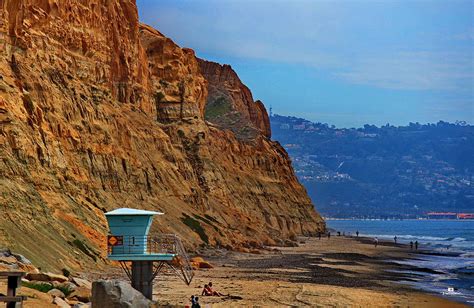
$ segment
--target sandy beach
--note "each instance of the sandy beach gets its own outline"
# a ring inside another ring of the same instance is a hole
[[[398,270],[409,270],[409,267],[399,265],[391,261],[395,259],[417,257],[406,246],[380,242],[376,249],[370,239],[358,239],[333,236],[329,239],[306,238],[300,240],[299,247],[276,248],[275,251],[262,251],[262,254],[253,254],[222,251],[208,251],[205,257],[216,267],[208,270],[198,270],[191,285],[187,286],[173,276],[161,275],[155,282],[154,298],[161,304],[183,306],[188,304],[190,295],[199,295],[201,305],[216,307],[243,306],[253,306],[272,307],[279,306],[388,307],[467,307],[463,304],[455,303],[434,295],[413,290],[405,285],[401,285],[396,281],[413,279],[417,277],[394,272]],[[241,297],[243,299],[234,299],[230,297],[205,297],[200,295],[203,285],[213,281],[214,289],[224,294]]]
[[[299,238],[299,247],[272,247],[257,254],[235,252],[217,249],[202,251],[201,255],[214,266],[214,268],[196,270],[194,278],[189,287],[171,272],[160,273],[154,282],[154,300],[158,302],[158,306],[184,307],[190,304],[189,298],[193,295],[199,295],[201,307],[282,307],[286,306],[301,307],[307,306],[318,307],[469,307],[435,295],[415,290],[398,282],[416,279],[416,273],[412,267],[395,263],[394,260],[416,258],[416,254],[425,252],[411,252],[408,246],[381,241],[375,248],[371,239],[332,236],[331,239]],[[41,292],[23,287],[19,294],[29,296],[23,307],[54,307],[49,296]],[[126,275],[118,268],[111,266],[109,272],[88,272],[79,274],[92,280],[102,278],[116,278],[126,280]],[[214,297],[201,296],[203,285],[213,281],[214,289],[228,296]],[[408,274],[399,273],[404,270],[412,272]],[[417,269],[425,272],[429,269]]]

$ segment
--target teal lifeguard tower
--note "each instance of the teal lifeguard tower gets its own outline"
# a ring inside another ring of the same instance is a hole
[[[175,234],[159,234],[151,236],[149,233],[154,216],[164,214],[159,212],[125,208],[121,208],[112,211],[105,214],[109,226],[110,232],[107,238],[108,250],[108,257],[110,260],[119,261],[126,274],[130,279],[133,287],[145,295],[147,298],[152,299],[153,280],[157,275],[165,266],[172,269],[183,281],[189,285],[193,277],[193,272],[186,253],[180,239]],[[131,262],[131,271],[128,265],[127,262]]]

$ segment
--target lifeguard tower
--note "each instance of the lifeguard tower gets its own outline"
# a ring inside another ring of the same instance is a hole
[[[164,267],[172,269],[185,283],[189,285],[193,277],[193,272],[186,253],[180,240],[175,234],[161,234],[150,236],[149,233],[154,215],[164,215],[159,212],[141,210],[126,208],[121,208],[112,211],[105,214],[109,226],[110,232],[107,239],[108,247],[108,257],[110,260],[119,261],[123,269],[131,281],[132,287],[144,294],[147,298],[152,299],[153,280]],[[131,267],[128,266],[127,262],[131,262]]]

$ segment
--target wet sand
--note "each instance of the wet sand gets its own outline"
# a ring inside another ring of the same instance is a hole
[[[172,305],[183,306],[188,305],[190,296],[194,294],[199,296],[201,305],[205,308],[209,303],[212,307],[249,306],[273,307],[278,306],[388,307],[468,307],[428,293],[417,291],[397,282],[416,279],[417,274],[402,274],[393,271],[413,270],[413,268],[396,264],[392,260],[417,257],[405,246],[381,241],[376,249],[370,239],[338,237],[334,236],[329,239],[303,238],[299,247],[275,248],[279,251],[264,251],[260,254],[237,253],[220,250],[211,250],[204,253],[204,257],[214,265],[213,269],[195,271],[195,276],[190,286],[187,286],[177,278],[171,275],[161,275],[155,280],[154,297],[161,305]],[[200,296],[201,289],[209,281],[213,281],[214,289],[224,294],[241,297],[241,300],[226,296],[218,297],[210,297]]]

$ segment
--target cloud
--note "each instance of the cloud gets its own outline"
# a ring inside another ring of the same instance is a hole
[[[371,1],[349,2],[339,2],[298,0],[292,1],[270,0],[250,1],[243,0],[213,1],[163,1],[153,9],[142,10],[141,16],[146,22],[150,22],[179,43],[196,49],[198,53],[211,54],[217,57],[252,59],[305,66],[348,83],[372,86],[377,88],[403,90],[457,90],[472,87],[474,79],[473,49],[472,44],[465,44],[465,40],[472,40],[474,34],[473,27],[466,32],[450,29],[449,25],[454,24],[449,16],[458,13],[461,2],[451,6],[441,2],[428,3],[415,1],[408,5],[395,2],[380,3]],[[465,45],[449,43],[455,37]],[[460,20],[469,19],[469,14],[455,17]],[[436,25],[433,20],[441,25]]]
[[[453,52],[412,51],[410,52],[397,52],[385,54],[367,55],[358,58],[353,65],[347,68],[347,71],[334,73],[335,75],[348,81],[357,84],[371,85],[382,88],[393,89],[416,90],[460,90],[472,88],[474,80],[474,69],[473,58],[465,53]]]

